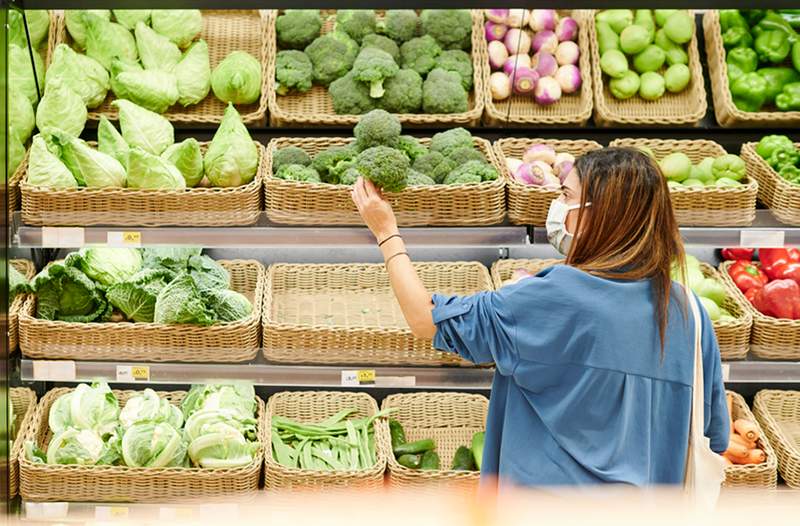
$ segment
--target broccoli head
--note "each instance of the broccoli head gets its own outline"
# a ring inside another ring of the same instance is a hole
[[[378,102],[379,106],[383,109],[389,112],[402,114],[409,113],[418,113],[422,105],[422,91],[423,81],[421,76],[415,71],[411,69],[401,69],[396,75],[384,81],[384,95]]]
[[[374,109],[376,105],[375,99],[371,98],[369,94],[369,88],[364,84],[356,80],[351,72],[331,83],[329,87],[329,93],[331,97],[334,111],[338,114],[355,115],[361,115]]]
[[[460,76],[463,88],[468,91],[472,89],[473,85],[473,66],[471,56],[466,52],[459,49],[443,51],[436,59],[436,68],[439,68],[456,73]]]
[[[412,163],[419,157],[428,153],[430,151],[425,146],[421,144],[419,140],[415,137],[407,135],[400,135],[396,148],[405,153]]]
[[[471,146],[468,147],[460,147],[452,150],[448,156],[448,158],[454,161],[457,165],[461,165],[470,161],[477,160],[485,163],[486,159],[482,153]]]
[[[361,175],[360,172],[353,167],[349,167],[340,177],[339,180],[339,184],[344,185],[353,185]]]
[[[334,184],[338,183],[340,172],[344,171],[344,168],[350,166],[352,160],[358,153],[352,144],[345,146],[335,146],[322,151],[315,156],[311,165],[320,175],[321,179],[325,182]]]
[[[360,45],[366,35],[375,33],[376,29],[376,16],[374,10],[338,10],[336,17],[336,29],[346,33]]]
[[[279,47],[286,49],[291,49],[302,50],[319,36],[322,25],[322,21],[318,10],[302,9],[304,10],[287,10],[276,19],[275,26],[277,40]]]
[[[438,152],[431,151],[418,157],[413,164],[413,169],[428,176],[438,183],[443,181],[448,174],[457,167],[456,163]]]
[[[310,165],[312,161],[309,155],[302,149],[296,146],[287,146],[289,147],[279,148],[273,153],[272,162],[272,168],[273,172],[276,172],[285,165],[293,164],[297,165],[306,166]]]
[[[472,17],[469,10],[463,9],[428,9],[422,11],[420,16],[423,34],[432,36],[444,49],[467,49],[471,48],[472,24]]]
[[[408,185],[411,186],[433,185],[437,183],[433,179],[426,175],[416,171],[412,169],[409,171],[408,178]]]
[[[335,80],[347,74],[352,67],[358,52],[358,45],[345,34],[334,31],[315,39],[310,45],[304,49],[313,66],[313,78],[315,82],[326,86]]]
[[[468,130],[459,127],[435,134],[431,139],[430,150],[434,152],[438,152],[447,157],[451,156],[458,150],[462,148],[474,149],[474,142],[473,137]]]
[[[423,85],[423,109],[425,113],[436,114],[462,113],[468,111],[468,94],[461,84],[461,80],[458,74],[437,68],[430,72]]]
[[[375,146],[362,151],[356,158],[354,166],[360,175],[371,181],[380,188],[388,192],[399,192],[407,186],[407,177],[409,169],[409,161],[403,152],[387,146]]]
[[[385,91],[383,85],[384,79],[389,78],[397,74],[399,68],[395,62],[391,55],[382,50],[370,47],[364,49],[360,52],[353,65],[352,72],[355,78],[360,81],[369,84],[370,88],[370,96],[374,98],[379,98],[383,96]]]
[[[298,164],[288,164],[282,166],[275,175],[277,178],[291,181],[304,182],[314,182],[318,183],[322,181],[316,170],[309,166],[305,166]]]
[[[357,149],[360,151],[376,146],[388,146],[394,148],[397,144],[400,135],[402,130],[401,123],[397,117],[383,110],[377,109],[371,111],[360,118],[353,131],[356,140],[355,144]]]
[[[495,168],[489,164],[483,161],[473,160],[459,166],[450,172],[443,180],[443,184],[472,184],[487,181],[497,180],[498,174]]]
[[[291,90],[295,90],[299,92],[306,92],[312,88],[313,67],[310,60],[302,51],[294,50],[282,50],[277,53],[276,58],[276,78],[277,86],[275,90],[278,95],[285,95]]]
[[[377,48],[391,55],[394,61],[397,62],[400,60],[400,53],[399,46],[391,39],[385,36],[376,34],[365,35],[361,45],[361,50],[368,48]]]
[[[433,69],[436,63],[435,59],[442,52],[441,48],[434,38],[427,35],[414,38],[402,44],[400,50],[402,67],[412,69],[421,75],[425,75]]]
[[[382,20],[378,21],[377,30],[388,37],[398,42],[403,42],[413,39],[417,34],[419,21],[417,13],[411,9],[402,9],[400,10],[388,10]]]

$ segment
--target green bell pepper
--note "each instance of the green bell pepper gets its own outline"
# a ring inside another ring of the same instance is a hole
[[[776,96],[775,103],[779,110],[784,111],[796,111],[800,110],[800,82],[793,82],[795,83],[786,84],[780,94]]]
[[[800,169],[796,166],[791,165],[787,165],[782,168],[778,172],[781,177],[786,180],[793,183],[798,183],[800,179]]]
[[[792,64],[795,69],[800,72],[800,41],[793,43],[791,54],[791,58]]]
[[[775,149],[767,160],[768,164],[773,168],[778,171],[785,166],[795,166],[800,160],[800,151],[797,150],[793,144],[791,147],[783,147]]]
[[[734,64],[727,64],[727,75],[729,83],[731,83],[746,73],[740,69],[740,67]]]
[[[750,27],[754,26],[764,18],[767,13],[767,10],[753,9],[748,10],[742,10],[740,11],[742,15],[746,20]]]
[[[778,10],[778,12],[782,18],[788,22],[795,30],[800,29],[800,9],[788,9],[784,10]]]
[[[764,159],[769,159],[773,152],[779,149],[794,148],[794,144],[790,138],[784,135],[767,135],[760,140],[756,147],[757,154]]]
[[[749,30],[749,25],[747,21],[737,9],[725,9],[719,11],[719,17],[721,28],[723,33],[732,28],[739,27]]]
[[[789,67],[769,67],[765,68],[761,68],[755,71],[767,81],[767,103],[774,103],[776,98],[783,90],[784,86],[791,83],[800,82],[800,73],[794,69]]]
[[[711,166],[711,172],[715,179],[726,178],[732,179],[735,181],[739,181],[745,178],[746,174],[746,165],[743,159],[737,155],[731,154],[726,154],[716,158]]]
[[[769,62],[777,64],[783,62],[788,56],[791,50],[791,46],[787,33],[777,30],[764,31],[756,37],[754,46],[759,58],[762,62]]]
[[[735,80],[730,84],[730,89],[733,101],[737,108],[742,111],[751,112],[755,112],[760,110],[766,100],[767,84],[765,80],[755,72],[746,73]],[[745,48],[736,48],[740,50]]]
[[[727,54],[726,61],[727,64],[733,64],[737,66],[745,73],[755,72],[758,67],[758,57],[755,50],[748,48],[740,48],[731,49]]]
[[[787,35],[790,43],[793,44],[800,40],[800,35],[793,29],[791,25],[778,14],[775,11],[769,10],[764,17],[752,28],[752,32],[756,37],[765,32],[776,30],[783,32]]]
[[[748,29],[736,26],[729,29],[722,34],[723,45],[726,49],[730,49],[738,47],[752,47],[754,40]]]

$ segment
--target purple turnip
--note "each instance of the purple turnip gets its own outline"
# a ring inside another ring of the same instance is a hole
[[[531,46],[531,37],[526,31],[516,28],[512,28],[507,31],[504,38],[504,42],[510,55],[521,54],[526,54],[530,52]]]
[[[528,163],[532,163],[539,161],[546,163],[549,166],[553,164],[556,158],[556,151],[550,146],[545,144],[537,143],[528,147],[523,156],[523,162]]]
[[[494,70],[502,69],[509,56],[508,52],[504,44],[500,41],[493,41],[488,43],[488,51],[490,67]]]
[[[560,42],[576,40],[578,35],[578,24],[572,17],[564,17],[559,20],[556,26],[555,31],[557,37]]]
[[[558,177],[560,182],[563,183],[566,178],[571,171],[574,167],[574,163],[569,161],[565,161],[558,164],[556,164],[554,172]]]
[[[580,71],[575,65],[569,64],[560,67],[554,77],[563,93],[570,94],[579,90],[582,83],[582,79]]]
[[[529,24],[531,29],[535,32],[547,30],[551,31],[555,29],[557,24],[557,19],[558,17],[556,11],[552,9],[533,9],[530,16],[530,20]]]
[[[557,190],[561,189],[561,183],[560,179],[551,172],[545,174],[543,184],[542,183],[543,188],[550,190]]]
[[[534,52],[544,51],[552,54],[555,52],[558,46],[559,42],[554,32],[549,30],[546,30],[536,33],[532,40],[532,48]]]
[[[503,39],[505,35],[508,30],[508,27],[502,24],[498,24],[488,20],[485,24],[485,36],[486,40],[490,42],[495,41],[499,41]]]
[[[514,73],[513,77],[511,79],[513,92],[516,94],[524,95],[533,93],[540,78],[539,74],[535,71],[529,68],[517,68]]]
[[[493,100],[505,100],[511,95],[512,85],[510,77],[502,72],[495,72],[490,75],[489,84]]]
[[[506,23],[510,26],[514,28],[520,28],[528,25],[529,20],[530,16],[530,11],[526,9],[510,9],[508,15],[507,21]]]
[[[523,163],[522,159],[514,158],[506,158],[506,166],[510,173],[514,174],[517,170]]]
[[[554,56],[548,52],[540,51],[531,57],[531,68],[536,70],[540,77],[553,76],[558,69],[558,63]]]
[[[560,66],[571,64],[577,64],[580,56],[580,51],[578,46],[575,42],[569,41],[564,41],[559,44],[554,54],[557,61]]]
[[[560,85],[553,77],[542,77],[537,83],[534,93],[534,98],[537,103],[541,105],[550,105],[560,100],[562,93]]]
[[[503,70],[508,76],[513,76],[515,70],[519,68],[531,68],[531,59],[529,55],[523,54],[517,55],[512,55],[507,58],[503,65]]]
[[[485,9],[484,12],[485,17],[490,21],[499,24],[506,24],[508,20],[509,13],[509,9]]]
[[[524,163],[519,165],[513,173],[514,178],[517,182],[528,185],[541,185],[543,181],[543,174],[535,175],[532,170],[532,164]]]

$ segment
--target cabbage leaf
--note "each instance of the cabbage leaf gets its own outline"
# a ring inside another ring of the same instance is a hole
[[[69,428],[84,430],[94,430],[103,438],[112,434],[116,427],[120,411],[117,399],[113,392],[105,382],[96,382],[91,385],[80,384],[73,390],[60,396],[51,406],[48,416],[48,423],[52,432],[57,433]]]
[[[111,13],[109,10],[64,10],[66,28],[75,43],[80,48],[85,48],[86,42],[86,26],[85,15],[87,12],[110,21]]]
[[[174,278],[175,274],[170,270],[163,268],[161,269],[144,269],[135,275],[127,281],[110,286],[106,292],[107,299],[113,306],[124,314],[127,319],[141,323],[150,323],[154,321],[154,316],[156,299],[160,291]]]
[[[78,188],[78,183],[73,175],[60,158],[55,155],[49,150],[43,137],[37,134],[33,139],[30,152],[26,179],[26,183],[35,186],[49,187],[55,189]]]
[[[127,185],[131,188],[154,189],[182,189],[186,187],[184,178],[179,170],[171,162],[156,155],[151,154],[139,148],[135,147],[130,150],[127,180]]]
[[[135,29],[136,43],[141,61],[145,69],[150,70],[159,70],[167,72],[172,72],[180,61],[181,57],[181,53],[179,48],[167,38],[159,34],[148,26],[139,21]]]
[[[183,415],[179,408],[173,405],[166,399],[160,397],[153,389],[147,388],[144,391],[128,399],[119,416],[120,423],[124,429],[128,429],[135,424],[143,422],[147,422],[158,423],[163,422],[169,424],[174,428],[179,430],[183,425],[184,420]]]
[[[88,115],[83,99],[64,84],[53,84],[48,89],[37,107],[36,116],[36,124],[40,132],[47,134],[54,134],[61,133],[75,137],[79,136],[83,131]]]
[[[230,277],[226,269],[212,258],[206,255],[190,256],[187,263],[189,273],[199,290],[204,293],[213,290],[225,289],[229,287]]]
[[[170,424],[162,422],[140,422],[126,429],[122,438],[121,450],[125,465],[132,467],[149,467],[153,468],[180,467],[186,463],[187,446],[178,430]]]
[[[53,142],[60,148],[62,160],[80,185],[90,187],[125,187],[126,173],[124,166],[113,157],[88,146],[85,141],[63,133],[53,135]]]
[[[199,40],[190,46],[184,54],[174,71],[177,80],[178,102],[184,106],[196,104],[203,100],[209,94],[211,73],[207,43],[203,40]]]
[[[143,249],[143,264],[145,268],[152,269],[167,269],[175,273],[187,270],[189,257],[198,256],[202,253],[202,248],[190,247],[154,247]]]
[[[210,325],[214,323],[213,312],[206,307],[200,291],[196,285],[194,279],[187,273],[180,274],[159,293],[156,300],[154,319],[155,323],[168,324],[185,324]]]
[[[141,9],[122,9],[118,10],[116,9],[112,11],[116,21],[127,29],[132,31],[140,21],[147,24],[150,18],[151,10]]]
[[[231,322],[246,318],[252,313],[253,306],[248,299],[242,294],[232,290],[226,289],[208,291],[208,302],[211,308],[220,322]]]
[[[35,126],[35,116],[33,108],[29,100],[25,97],[14,97],[8,99],[9,117],[9,127],[13,129],[16,136],[20,142],[25,143],[31,135]]]
[[[185,181],[186,187],[194,187],[201,181],[204,175],[203,168],[203,158],[199,143],[194,138],[190,138],[178,143],[174,144],[165,150],[160,156],[175,165],[182,175]]]
[[[159,34],[164,36],[181,48],[188,46],[201,32],[203,27],[202,15],[200,10],[196,9],[175,10],[173,9],[158,9],[152,11],[151,22],[153,29]]]
[[[121,134],[130,147],[138,147],[145,151],[154,155],[159,155],[174,143],[174,129],[168,120],[160,115],[139,106],[127,100],[119,99],[112,102],[112,105],[118,108]]]
[[[35,10],[27,9],[25,12],[29,32],[31,40],[31,45],[34,50],[38,49],[48,35],[50,22],[50,17],[47,10]],[[28,42],[23,21],[22,13],[14,9],[8,9],[8,42],[23,48],[27,48]]]
[[[45,83],[46,89],[56,83],[65,85],[81,97],[87,107],[96,109],[105,99],[110,86],[108,73],[104,67],[94,59],[73,50],[65,44],[59,44],[55,48],[50,66],[47,72]]]
[[[39,89],[39,95],[43,94],[44,90],[45,70],[44,63],[40,54],[34,50],[32,64],[29,50],[12,44],[8,46],[8,88],[11,98],[20,94],[26,97],[34,107],[39,101],[37,94],[37,82]],[[34,66],[36,75],[34,77]]]
[[[92,14],[85,14],[86,28],[86,54],[100,63],[105,69],[110,70],[112,61],[115,58],[125,61],[132,62],[138,60],[137,46],[133,35],[123,26]]]
[[[213,138],[205,155],[204,162],[205,174],[212,186],[229,187],[245,185],[252,181],[258,168],[259,160],[259,153],[247,129],[241,121],[238,111],[229,103],[219,127]]]
[[[25,146],[20,140],[13,127],[9,126],[8,147],[7,169],[7,173],[9,177],[14,174],[19,167],[23,160],[25,155]]]
[[[139,250],[131,248],[95,247],[82,249],[68,255],[65,264],[78,268],[95,281],[104,286],[108,286],[126,281],[138,273],[142,267],[142,258]]]
[[[111,465],[116,463],[119,458],[118,452],[112,441],[105,442],[97,432],[89,429],[82,429],[68,428],[53,435],[48,447],[46,461],[50,464],[77,465]]]
[[[98,139],[98,150],[117,159],[127,169],[128,164],[129,147],[122,136],[108,119],[105,115],[101,115],[97,133]]]
[[[245,51],[233,51],[219,63],[212,73],[211,78],[211,86],[215,95],[224,102],[238,104],[251,104],[257,101],[261,92],[262,75],[260,61]]]
[[[37,298],[37,317],[41,319],[77,322],[88,322],[107,318],[111,311],[101,291],[92,280],[77,268],[56,262],[51,264],[34,277],[31,284]]]
[[[129,100],[144,108],[157,113],[162,113],[178,101],[178,92],[175,74],[158,70],[144,70],[136,64],[126,63],[115,59],[112,63],[112,78],[111,83],[113,91],[118,98]]]

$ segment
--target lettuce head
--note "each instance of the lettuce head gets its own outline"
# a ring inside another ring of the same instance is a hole
[[[35,105],[39,102],[37,94],[37,82],[39,90],[39,94],[43,94],[44,90],[45,70],[44,63],[40,54],[34,51],[33,56],[33,63],[27,46],[24,48],[11,44],[8,48],[8,88],[11,98],[21,95],[27,97],[31,104]],[[34,77],[34,66],[36,75]]]
[[[201,181],[204,175],[203,170],[203,158],[199,143],[194,138],[190,138],[178,143],[174,144],[166,149],[161,155],[162,158],[172,163],[180,172],[184,179],[186,187],[194,187]]]
[[[86,13],[90,13],[108,20],[111,18],[111,12],[108,10],[64,10],[66,28],[76,45],[80,48],[85,48],[86,42],[86,23],[84,18]]]
[[[143,249],[143,253],[144,267],[150,269],[168,269],[175,273],[185,271],[188,267],[188,260],[193,256],[198,256],[202,253],[202,248],[190,247],[154,247]]]
[[[190,46],[184,54],[174,70],[177,82],[178,102],[184,106],[196,104],[203,100],[208,94],[210,90],[210,81],[211,73],[207,43],[203,40],[199,40]]]
[[[69,428],[91,430],[96,431],[100,436],[105,438],[114,432],[120,412],[118,401],[114,393],[105,382],[96,382],[91,385],[80,384],[73,390],[58,397],[52,405],[48,415],[48,423],[50,428],[54,433],[58,433]]]
[[[46,320],[58,320],[72,322],[87,322],[106,319],[110,316],[111,310],[102,292],[91,278],[78,269],[60,262],[56,262],[51,264],[34,277],[31,283],[32,288],[37,298],[37,317]]]
[[[224,102],[238,104],[250,104],[257,101],[261,92],[262,73],[260,61],[245,51],[234,51],[221,61],[213,71],[211,77],[211,86],[215,95]]]
[[[156,113],[163,113],[171,106],[177,102],[179,96],[177,86],[176,77],[173,73],[157,70],[145,70],[135,64],[113,59],[112,64],[112,79],[111,83],[113,91],[118,98],[129,100],[142,107]]]
[[[113,106],[119,110],[119,119],[122,136],[130,147],[138,147],[145,151],[154,155],[159,155],[174,143],[174,129],[168,120],[160,115],[141,107],[130,101],[123,99],[119,99],[112,102]]]
[[[117,22],[129,30],[134,30],[137,23],[142,22],[146,24],[150,21],[151,10],[141,9],[132,9],[130,10],[126,9],[116,10],[116,9],[112,11]]]
[[[131,62],[138,60],[137,46],[133,36],[130,31],[121,25],[87,12],[84,17],[86,25],[86,54],[100,63],[105,69],[110,70],[112,60],[116,58]]]
[[[39,48],[48,35],[49,30],[50,18],[47,10],[33,10],[27,9],[25,13],[32,46],[35,50]],[[8,9],[8,42],[23,48],[27,48],[28,42],[23,21],[22,13],[14,9]]]
[[[181,173],[173,163],[159,156],[148,153],[137,147],[130,149],[127,176],[127,184],[129,188],[154,189],[183,189],[187,186]]]
[[[153,29],[159,34],[164,36],[181,48],[188,46],[201,32],[203,28],[203,24],[201,11],[197,9],[186,9],[182,10],[166,9],[158,9],[152,11],[151,22]]]
[[[90,147],[84,140],[62,133],[53,134],[52,140],[60,149],[62,160],[80,185],[90,187],[125,187],[126,173],[124,166],[113,157]]]
[[[257,408],[257,404],[255,400],[255,391],[252,384],[245,382],[229,382],[231,383],[193,385],[182,401],[181,408],[188,425],[188,421],[192,415],[199,411],[216,411],[221,410],[234,414],[239,418],[245,419],[253,417]]]
[[[56,189],[77,188],[78,184],[75,178],[59,157],[54,154],[49,150],[43,137],[37,134],[33,139],[29,157],[26,180],[27,184],[35,186],[48,187]]]
[[[145,69],[150,70],[159,70],[167,72],[172,72],[180,61],[181,57],[180,49],[166,37],[161,35],[142,22],[138,22],[135,29],[136,43],[141,61]]]
[[[213,290],[208,292],[208,302],[211,308],[220,322],[231,322],[246,318],[252,313],[252,305],[248,299],[242,294],[232,290],[226,289]]]
[[[210,325],[215,322],[212,311],[206,307],[204,299],[193,278],[187,273],[182,273],[160,291],[157,297],[155,307],[154,322],[164,324],[183,324]]]
[[[89,277],[103,286],[108,286],[123,282],[131,278],[142,269],[142,258],[139,249],[127,248],[95,247],[82,249],[78,252],[71,253],[67,258],[65,264],[78,268]]]
[[[111,465],[117,463],[119,458],[118,450],[113,441],[105,441],[95,430],[68,428],[53,436],[48,446],[46,459],[48,464],[77,465]]]
[[[225,289],[229,287],[230,277],[226,269],[216,261],[207,255],[196,255],[189,258],[187,262],[187,268],[189,273],[199,290],[204,293],[213,290]]]
[[[210,144],[204,159],[204,171],[212,186],[227,187],[241,186],[252,181],[255,176],[259,162],[259,153],[240,117],[236,109],[229,103],[221,123]]]
[[[122,136],[108,119],[105,115],[101,115],[97,133],[98,139],[98,150],[115,158],[127,169],[129,152],[130,148]]]
[[[36,115],[36,124],[40,132],[48,134],[64,133],[76,137],[80,135],[84,128],[88,115],[83,99],[68,87],[62,84],[52,84],[45,93],[37,108]]]
[[[61,84],[66,86],[81,97],[88,108],[95,108],[102,104],[105,99],[110,86],[108,73],[102,65],[91,57],[76,52],[65,44],[58,44],[55,49],[45,82],[46,89],[55,84]]]

